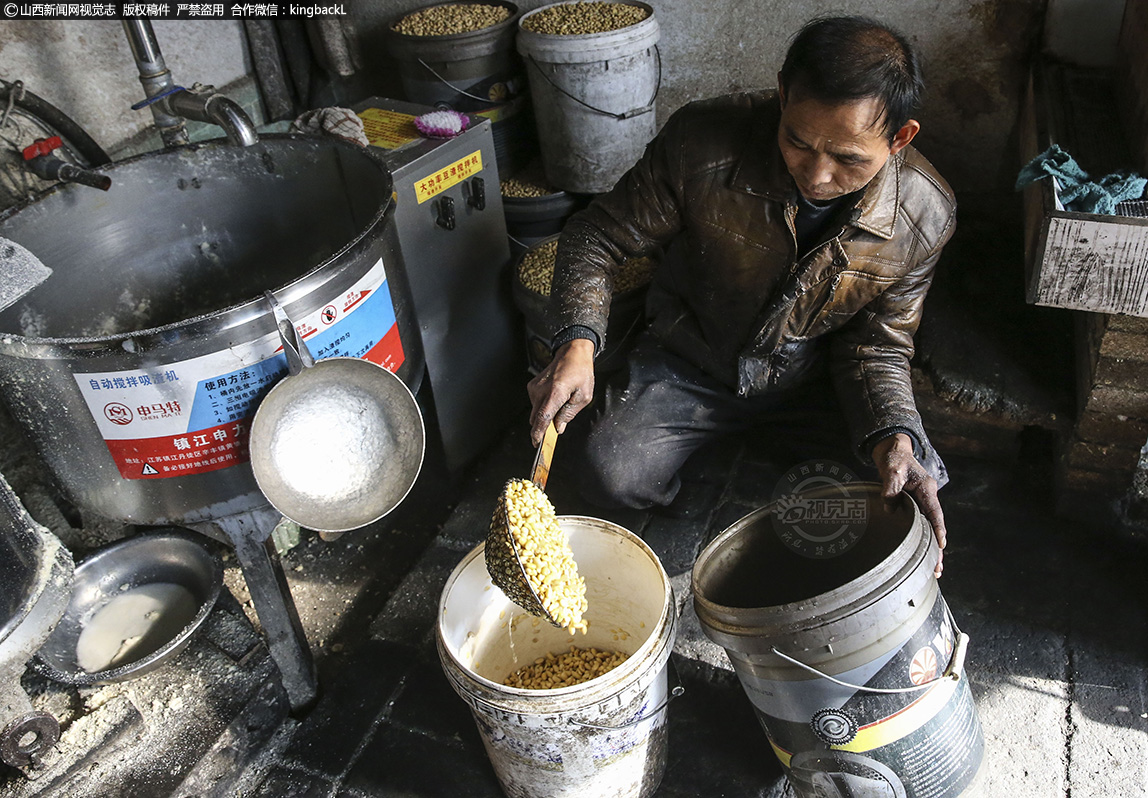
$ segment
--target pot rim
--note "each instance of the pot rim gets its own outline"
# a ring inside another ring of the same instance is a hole
[[[26,336],[18,333],[0,331],[0,349],[16,356],[34,357],[55,356],[59,348],[92,354],[121,349],[148,349],[169,345],[175,332],[188,339],[216,331],[220,319],[226,319],[225,328],[235,328],[270,315],[265,299],[260,294],[209,312],[157,326],[99,336]],[[372,148],[359,146],[333,137],[319,138],[294,134],[266,134],[246,150],[253,151],[266,142],[278,146],[289,143],[315,147],[326,146],[361,155],[376,166],[384,179],[385,191],[380,192],[381,202],[379,208],[354,236],[326,258],[282,285],[271,287],[286,307],[311,290],[300,291],[298,287],[314,275],[330,269],[349,252],[361,246],[381,224],[388,213],[393,214],[395,201],[391,174],[381,156]],[[99,168],[100,172],[112,174],[119,168],[157,157],[176,157],[206,149],[218,149],[235,147],[223,137],[167,150],[143,153]],[[59,184],[0,213],[0,233],[4,222],[25,210],[57,194],[73,190],[90,190],[66,184]]]

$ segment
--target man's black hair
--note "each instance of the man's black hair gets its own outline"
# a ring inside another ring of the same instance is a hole
[[[787,93],[800,92],[802,97],[826,103],[848,102],[872,97],[882,101],[884,111],[880,120],[890,141],[909,119],[919,103],[924,87],[919,59],[904,35],[885,25],[865,16],[815,18],[806,24],[794,37],[781,70],[780,80]]]

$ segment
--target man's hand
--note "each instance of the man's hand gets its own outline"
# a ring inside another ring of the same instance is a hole
[[[883,485],[882,495],[889,502],[904,490],[913,497],[932,527],[941,551],[934,572],[939,579],[943,570],[943,550],[946,544],[946,532],[943,515],[938,496],[937,482],[914,457],[911,438],[903,433],[897,433],[878,442],[872,451],[872,458],[879,472]]]
[[[594,385],[594,343],[587,339],[576,339],[559,348],[551,361],[528,385],[528,393],[533,407],[530,419],[532,443],[536,446],[540,445],[547,426],[553,420],[558,433],[564,432],[566,425],[592,400]]]

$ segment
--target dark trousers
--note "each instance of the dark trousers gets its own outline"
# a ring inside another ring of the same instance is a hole
[[[801,386],[761,396],[744,398],[694,366],[662,348],[648,333],[638,339],[623,370],[607,383],[587,439],[583,491],[585,498],[600,506],[644,509],[671,503],[681,487],[679,471],[691,454],[717,437],[755,432],[754,441],[770,447],[786,468],[813,458],[833,459],[857,471],[861,464],[851,450],[845,421],[826,369],[817,368]]]

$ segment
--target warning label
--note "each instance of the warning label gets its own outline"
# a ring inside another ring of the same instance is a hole
[[[221,469],[247,461],[247,430],[260,400],[288,372],[278,335],[272,335],[195,358],[153,367],[114,372],[75,374],[78,386],[124,479],[151,479],[177,477]],[[363,358],[396,372],[405,359],[383,263],[380,259],[369,272],[340,297],[295,324],[316,360],[338,356]]]

